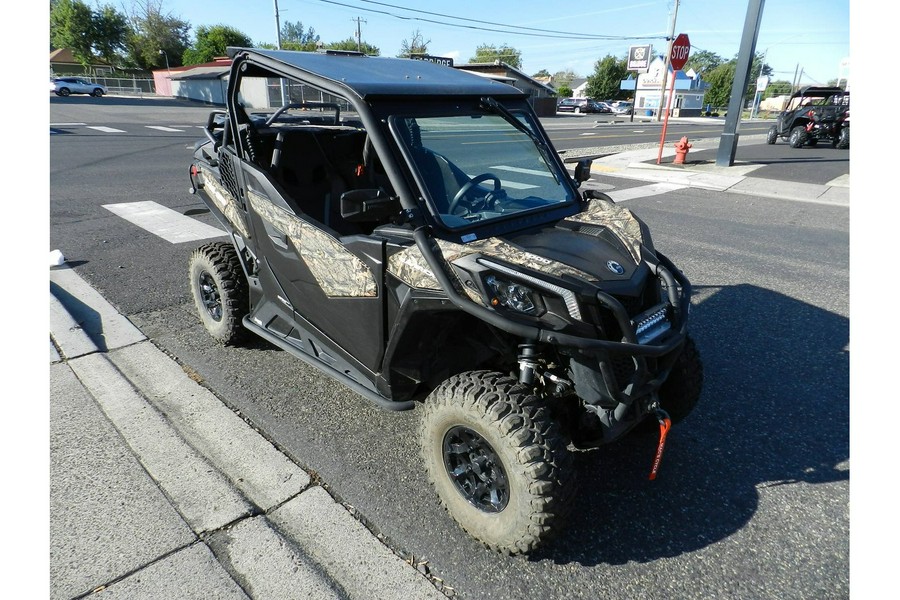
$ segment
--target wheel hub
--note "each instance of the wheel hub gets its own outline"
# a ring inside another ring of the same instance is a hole
[[[216,321],[221,321],[223,315],[220,292],[211,274],[204,270],[199,276],[199,288],[201,300],[210,317]]]
[[[455,426],[445,434],[442,448],[445,467],[450,478],[459,492],[470,504],[485,512],[500,512],[507,506],[509,499],[509,487],[506,475],[498,456],[488,442],[476,432],[464,426]]]

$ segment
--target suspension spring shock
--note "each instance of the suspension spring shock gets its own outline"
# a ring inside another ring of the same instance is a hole
[[[519,350],[518,361],[520,368],[519,379],[520,383],[531,386],[534,382],[535,378],[535,373],[538,366],[538,360],[540,357],[540,353],[536,345],[532,344],[519,344]]]

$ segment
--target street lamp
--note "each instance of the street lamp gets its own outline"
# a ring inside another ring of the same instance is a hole
[[[164,56],[167,70],[170,76],[170,69],[167,54],[164,50],[160,49],[158,52],[159,54]]]

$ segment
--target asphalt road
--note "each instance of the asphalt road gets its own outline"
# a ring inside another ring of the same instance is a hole
[[[73,267],[157,344],[191,368],[224,402],[255,423],[266,436],[325,481],[331,493],[350,504],[399,551],[427,559],[432,573],[450,583],[462,598],[846,598],[849,594],[849,211],[845,208],[686,189],[630,200],[627,205],[650,225],[656,245],[687,273],[698,292],[692,316],[693,334],[705,361],[706,381],[702,402],[694,414],[672,432],[659,479],[647,482],[655,440],[638,436],[609,447],[577,454],[576,466],[583,485],[569,526],[556,542],[529,559],[498,557],[474,542],[444,513],[427,483],[417,449],[418,411],[387,413],[262,340],[239,348],[219,348],[200,326],[190,302],[186,272],[187,258],[197,243],[173,244],[121,220],[102,205],[149,200],[215,226],[199,199],[187,194],[191,147],[209,108],[174,103],[71,98],[51,100],[50,178],[50,245],[63,250]],[[641,182],[604,178],[603,183],[616,189],[642,186]],[[547,125],[555,139],[571,142],[576,130],[558,131],[553,122]],[[803,168],[822,169],[825,158]],[[111,127],[122,133],[91,129],[87,126]]]

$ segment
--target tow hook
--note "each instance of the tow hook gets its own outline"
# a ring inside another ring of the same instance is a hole
[[[649,480],[655,480],[657,475],[662,458],[664,450],[667,435],[671,427],[671,420],[668,414],[662,408],[656,408],[655,414],[660,427],[660,433],[658,445],[651,471],[649,476]]]

